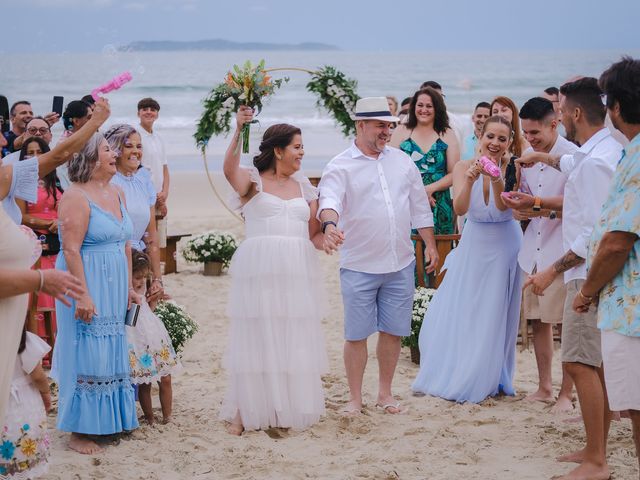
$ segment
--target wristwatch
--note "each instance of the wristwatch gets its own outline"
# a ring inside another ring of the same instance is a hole
[[[551,210],[549,214],[549,219],[553,220],[557,218],[557,212],[553,210]]]
[[[322,225],[321,230],[324,235],[326,229],[328,225],[332,225],[337,228],[337,226],[336,222],[332,221],[326,221],[322,223]]]
[[[535,196],[534,199],[534,204],[532,208],[533,211],[539,212],[541,209],[541,198],[537,196]]]

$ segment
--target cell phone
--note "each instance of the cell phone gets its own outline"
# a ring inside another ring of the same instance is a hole
[[[8,132],[10,129],[9,106],[7,97],[0,95],[0,131],[3,133]]]
[[[56,113],[60,116],[62,116],[63,110],[63,106],[64,98],[61,96],[54,96],[53,99],[52,109],[51,111]]]
[[[125,320],[125,325],[129,326],[134,327],[136,326],[139,313],[140,309],[140,305],[135,303],[131,303],[131,308],[127,310],[127,312]]]

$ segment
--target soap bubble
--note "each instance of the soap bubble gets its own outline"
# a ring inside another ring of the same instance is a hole
[[[112,44],[106,44],[102,49],[102,55],[109,59],[113,59],[117,58],[118,54],[118,51],[116,46]]]

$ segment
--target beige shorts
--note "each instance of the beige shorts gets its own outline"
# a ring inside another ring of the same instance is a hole
[[[566,285],[564,284],[563,275],[558,275],[551,285],[545,290],[543,296],[539,296],[534,294],[531,287],[526,288],[523,293],[523,306],[524,318],[528,320],[539,320],[544,323],[557,324],[562,323],[566,293]]]
[[[640,410],[640,367],[640,337],[625,336],[614,331],[602,331],[602,352],[606,386],[610,407],[612,411],[635,410]]]
[[[602,366],[601,334],[597,326],[597,309],[592,305],[587,313],[576,313],[572,308],[574,298],[585,280],[571,280],[567,285],[567,291],[564,309],[561,352],[562,356],[562,362],[577,363],[598,367]]]

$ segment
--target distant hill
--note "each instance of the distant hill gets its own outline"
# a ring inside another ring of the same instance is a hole
[[[139,41],[130,43],[127,45],[119,47],[119,51],[184,51],[211,50],[228,51],[251,50],[278,50],[285,51],[300,50],[309,51],[332,50],[340,50],[338,47],[331,45],[321,43],[307,42],[296,44],[286,44],[251,42],[236,42],[220,39],[208,39],[210,40],[188,41]]]

